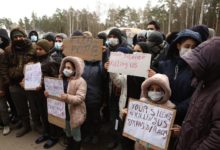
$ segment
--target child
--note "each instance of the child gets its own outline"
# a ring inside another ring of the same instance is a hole
[[[160,106],[162,106],[173,109],[174,107],[175,109],[175,104],[172,103],[169,99],[171,95],[171,89],[170,89],[168,77],[165,75],[159,74],[155,74],[155,75],[147,79],[142,83],[142,87],[141,96],[140,100],[150,104],[156,104]],[[147,148],[139,143],[137,141],[135,145],[135,150],[147,150]]]
[[[60,76],[63,80],[64,86],[64,94],[61,95],[61,99],[66,103],[66,127],[65,131],[66,135],[68,138],[68,143],[67,150],[73,149],[76,150],[80,150],[81,140],[81,136],[80,127],[85,120],[86,118],[86,106],[84,101],[85,99],[87,89],[87,85],[85,81],[81,76],[83,72],[84,68],[84,63],[81,59],[77,57],[67,56],[62,60],[60,68]]]

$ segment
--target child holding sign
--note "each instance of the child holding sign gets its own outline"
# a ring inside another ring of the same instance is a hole
[[[61,100],[63,100],[66,104],[66,127],[65,131],[66,135],[68,138],[68,144],[67,149],[69,149],[80,150],[81,140],[81,136],[80,127],[85,120],[86,118],[86,108],[84,100],[85,100],[86,93],[87,89],[87,85],[85,81],[81,76],[83,72],[84,68],[84,63],[81,59],[77,57],[67,56],[62,60],[60,68],[60,76],[63,80],[64,86],[64,91],[65,93],[61,95]]]
[[[142,83],[142,87],[141,96],[140,100],[146,102],[150,104],[155,104],[159,106],[163,106],[171,109],[175,108],[175,104],[172,103],[169,99],[171,95],[171,89],[170,89],[168,77],[165,75],[159,74],[155,74],[155,75],[147,79]],[[135,146],[135,150],[143,150],[150,149],[145,146],[140,144],[141,143],[136,142]]]

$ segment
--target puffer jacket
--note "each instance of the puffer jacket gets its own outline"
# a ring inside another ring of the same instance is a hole
[[[194,93],[186,116],[183,122],[181,132],[177,146],[175,150],[219,150],[220,148],[220,102],[220,41],[220,37],[216,37],[203,43],[196,48],[191,52],[184,56],[183,55],[183,59],[188,63],[198,80],[200,81]]]
[[[84,64],[83,60],[77,57],[67,56],[62,60],[59,72],[60,73],[60,77],[63,78],[63,72],[65,65],[66,62],[70,62],[74,64],[75,68],[75,75],[69,80],[67,90],[67,99],[68,109],[70,116],[70,124],[71,128],[75,128],[81,126],[85,120],[86,118],[86,109],[85,100],[87,88],[87,85],[85,81],[81,76],[83,73],[84,68]]]

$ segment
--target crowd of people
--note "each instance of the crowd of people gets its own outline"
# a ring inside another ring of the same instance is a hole
[[[128,43],[126,33],[117,28],[111,29],[108,33],[104,32],[100,32],[95,38],[103,39],[103,49],[102,60],[98,61],[89,61],[73,56],[64,56],[65,46],[62,42],[68,38],[64,33],[60,33],[56,34],[51,32],[44,34],[43,38],[39,40],[38,31],[32,31],[27,35],[25,31],[18,27],[11,30],[9,35],[5,29],[0,29],[0,123],[2,130],[4,136],[8,135],[12,129],[11,124],[16,125],[16,137],[21,137],[33,130],[41,135],[35,141],[36,145],[45,141],[44,147],[46,149],[53,147],[59,140],[62,135],[66,140],[66,150],[80,150],[82,143],[87,143],[98,144],[100,140],[99,135],[102,127],[108,124],[109,128],[106,135],[109,139],[109,145],[103,145],[103,149],[140,150],[151,149],[140,143],[122,136],[123,129],[127,112],[129,98],[140,100],[150,104],[152,103],[176,110],[176,115],[168,150],[219,150],[220,146],[219,142],[220,138],[220,91],[219,87],[220,81],[220,38],[215,36],[214,30],[209,28],[205,25],[196,25],[188,29],[170,33],[166,35],[161,31],[158,22],[152,21],[147,24],[147,29],[141,31],[133,37],[133,43]],[[64,92],[61,96],[61,100],[65,102],[66,120],[66,128],[62,129],[48,122],[47,103],[48,92],[45,89],[43,81],[39,87],[35,90],[24,90],[24,68],[26,64],[33,64],[40,63],[43,77],[55,77],[63,80]],[[151,65],[149,70],[146,70],[147,78],[108,72],[109,66],[109,58],[111,52],[120,52],[128,54],[141,53],[147,53],[151,54]],[[88,31],[83,32],[79,31],[74,31],[72,36],[78,36],[93,37],[92,33]]]

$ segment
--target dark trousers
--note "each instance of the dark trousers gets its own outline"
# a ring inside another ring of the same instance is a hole
[[[21,119],[23,125],[26,126],[26,125],[28,126],[30,125],[29,110],[28,105],[28,101],[26,96],[25,91],[23,88],[18,85],[10,85],[9,88],[10,94],[13,101],[15,105],[16,110],[18,114],[19,119]]]
[[[9,124],[9,119],[10,121],[9,116],[9,115],[7,103],[7,100],[5,96],[1,96],[0,99],[0,118],[2,121],[4,126],[10,125]]]
[[[97,136],[100,128],[101,121],[100,112],[101,104],[92,104],[90,105],[86,105],[87,115],[87,117],[82,127],[82,131],[83,137],[90,136]]]

